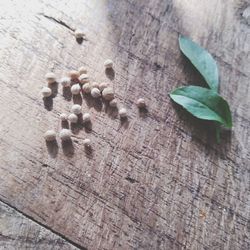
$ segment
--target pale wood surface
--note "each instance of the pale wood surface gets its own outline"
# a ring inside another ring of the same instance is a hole
[[[250,2],[239,0],[194,0],[106,1],[102,0],[76,1],[19,1],[1,1],[0,16],[0,88],[0,137],[0,199],[30,218],[83,248],[94,249],[250,249],[249,229],[250,205],[249,200],[250,138],[249,133],[250,109],[250,28],[246,10]],[[73,145],[62,146],[58,138],[58,148],[47,146],[43,139],[43,133],[48,129],[60,130],[59,113],[71,110],[72,101],[64,100],[60,86],[50,111],[46,109],[38,91],[45,85],[44,76],[47,71],[53,70],[59,78],[71,70],[83,65],[87,67],[92,80],[112,82],[118,99],[128,109],[129,121],[121,124],[114,113],[90,99],[81,101],[84,109],[92,113],[92,132],[81,129],[73,141]],[[232,110],[234,125],[232,133],[224,133],[221,145],[215,145],[213,132],[171,103],[168,94],[175,87],[202,80],[179,51],[177,39],[179,33],[187,35],[207,49],[215,56],[220,69],[221,83],[220,92],[229,102]],[[115,61],[115,75],[113,80],[108,79],[103,68],[103,63],[108,57]],[[140,116],[134,103],[138,97],[145,97],[149,108],[147,115]],[[80,45],[75,40],[70,30],[78,27],[84,29],[87,39]],[[93,152],[87,155],[81,141],[87,136],[93,141]],[[16,249],[26,249],[25,242]],[[9,219],[10,229],[13,222]],[[4,249],[2,240],[0,246]]]
[[[0,203],[0,248],[5,249],[12,250],[19,249],[54,250],[74,250],[78,249],[60,237],[52,233],[47,229],[37,224],[23,215],[19,213],[14,209],[1,202]]]

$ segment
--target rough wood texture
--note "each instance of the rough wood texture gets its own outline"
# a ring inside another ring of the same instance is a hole
[[[250,249],[249,222],[250,203],[249,199],[250,139],[249,132],[250,112],[250,31],[247,0],[195,0],[103,1],[99,0],[79,1],[21,1],[15,0],[1,4],[0,18],[0,88],[1,125],[0,160],[0,196],[1,200],[81,246],[91,249]],[[221,79],[220,92],[229,102],[233,113],[234,127],[232,132],[223,133],[221,146],[214,143],[214,131],[191,117],[171,103],[168,94],[175,87],[192,82],[202,82],[201,78],[179,52],[177,40],[179,32],[187,35],[214,54],[219,66]],[[69,111],[73,101],[66,101],[59,86],[58,93],[51,103],[44,103],[39,94],[41,87],[45,85],[44,74],[51,69],[60,77],[68,71],[86,64],[92,80],[112,82],[120,103],[128,108],[129,120],[121,124],[114,113],[90,99],[73,99],[77,103],[82,102],[84,109],[90,111],[92,116],[92,131],[79,130],[71,145],[62,145],[58,138],[58,145],[46,145],[43,139],[43,132],[54,127],[58,132],[61,126],[58,117],[60,112]],[[140,115],[134,103],[138,97],[145,97],[149,108],[148,113]],[[103,63],[108,57],[115,61],[115,74],[106,76],[103,67]],[[87,39],[80,44],[75,41],[71,30],[77,27],[83,28]],[[84,137],[89,137],[93,143],[93,152],[86,153],[81,142]]]
[[[75,250],[78,249],[67,242],[67,241],[52,233],[48,230],[32,221],[0,201],[0,249],[7,249],[9,250],[20,249],[55,250]]]

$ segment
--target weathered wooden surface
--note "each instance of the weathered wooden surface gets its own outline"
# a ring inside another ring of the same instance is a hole
[[[52,233],[48,230],[32,221],[16,211],[15,209],[11,208],[4,203],[0,202],[0,249],[7,249],[9,250],[20,249],[55,250],[73,250],[78,249],[60,237]]]
[[[84,248],[93,249],[250,249],[249,220],[250,203],[249,198],[249,169],[250,75],[250,27],[245,11],[250,3],[239,0],[183,0],[163,1],[159,0],[141,1],[73,1],[14,1],[1,3],[0,12],[0,87],[1,126],[0,159],[0,199],[23,213]],[[81,129],[70,147],[63,148],[58,138],[58,147],[47,147],[42,137],[44,132],[51,127],[60,131],[59,112],[69,111],[72,101],[65,101],[60,87],[54,100],[52,110],[47,112],[39,92],[44,83],[44,74],[51,69],[60,77],[68,71],[86,64],[93,81],[112,81],[120,103],[128,108],[129,118],[127,123],[123,124],[103,107],[90,100],[82,100],[82,106],[92,114],[93,126],[91,134]],[[224,133],[221,145],[215,145],[211,129],[207,129],[171,103],[168,94],[173,88],[187,83],[201,81],[200,77],[180,54],[177,41],[179,32],[187,35],[208,49],[215,57],[219,64],[221,79],[221,93],[229,102],[233,113],[234,127],[232,133]],[[103,69],[103,61],[111,57],[115,62],[115,76],[113,80],[107,78]],[[134,103],[141,95],[148,101],[149,111],[146,116],[140,116]],[[87,39],[81,45],[76,42],[70,30],[77,27],[84,28]],[[93,142],[93,152],[87,156],[83,148],[82,141],[87,135]],[[25,244],[17,249],[25,249]]]

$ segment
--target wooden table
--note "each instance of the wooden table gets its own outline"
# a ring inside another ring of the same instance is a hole
[[[249,130],[250,116],[250,9],[248,0],[153,0],[147,1],[123,0],[117,1],[91,0],[17,1],[1,1],[0,17],[0,117],[0,249],[7,249],[210,249],[250,249],[249,217],[250,205],[249,193],[250,189],[250,135]],[[193,118],[170,101],[169,94],[175,87],[192,83],[203,84],[203,80],[180,52],[178,46],[178,37],[180,33],[188,36],[211,52],[217,61],[220,69],[220,94],[230,102],[234,124],[232,132],[223,132],[221,145],[215,143],[213,129]],[[112,84],[120,104],[128,109],[128,122],[121,123],[116,114],[91,98],[76,99],[72,101],[82,102],[84,111],[90,111],[92,118],[92,131],[78,129],[71,145],[62,146],[59,137],[55,146],[46,145],[42,134],[48,129],[60,130],[59,113],[70,111],[72,100],[65,100],[60,85],[57,94],[48,105],[41,99],[40,89],[46,85],[44,75],[51,70],[59,77],[83,65],[87,67],[92,81],[106,81]],[[114,75],[105,75],[103,63],[108,57],[115,61]],[[135,104],[138,97],[144,97],[148,104],[148,113],[140,114]],[[87,37],[81,44],[77,43],[72,32],[75,28],[83,29]],[[93,152],[84,151],[83,140],[86,136],[91,139]]]

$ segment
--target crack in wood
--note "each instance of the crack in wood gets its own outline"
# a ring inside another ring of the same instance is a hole
[[[74,31],[76,30],[72,28],[67,24],[61,20],[59,20],[53,17],[47,15],[43,13],[39,13],[39,15],[42,15],[44,17],[57,23],[60,25],[61,25],[72,31]]]
[[[54,230],[48,226],[40,222],[33,217],[25,213],[9,203],[5,201],[0,198],[0,202],[1,202],[12,209],[26,218],[27,218],[32,221],[56,235],[60,237],[60,238],[64,240],[73,246],[81,250],[88,250],[88,249],[84,247],[73,241],[64,235]],[[1,234],[0,235],[0,239],[3,240],[3,238],[9,237]]]
[[[124,179],[126,180],[133,184],[134,183],[138,182],[138,181],[128,176]]]

